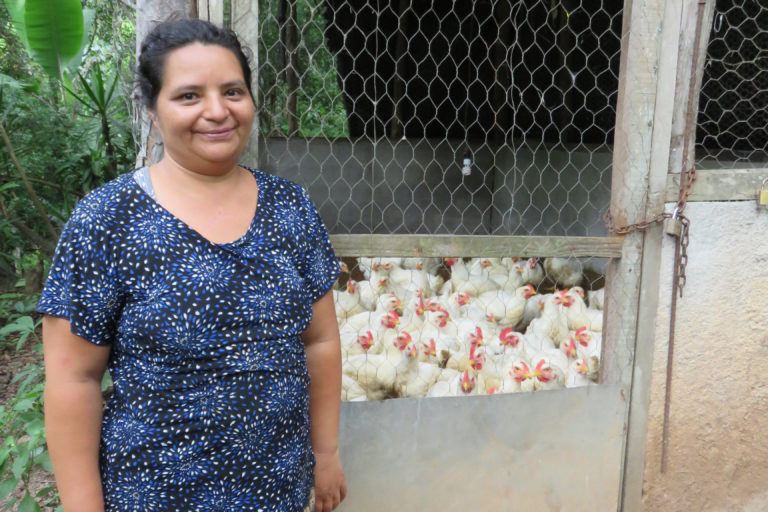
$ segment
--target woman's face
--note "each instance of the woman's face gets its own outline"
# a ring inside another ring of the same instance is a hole
[[[239,61],[231,51],[221,46],[196,43],[170,51],[165,60],[162,84],[158,96],[153,118],[157,127],[161,133],[165,152],[174,160],[185,168],[203,173],[227,171],[236,165],[248,142],[254,115],[254,106],[246,85]]]

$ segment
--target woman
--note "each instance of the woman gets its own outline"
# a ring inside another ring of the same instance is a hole
[[[164,144],[164,158],[155,165],[125,174],[99,188],[79,202],[62,233],[38,307],[42,314],[46,377],[45,410],[48,444],[64,511],[303,511],[307,506],[313,484],[317,511],[332,511],[347,493],[338,450],[340,386],[340,347],[331,289],[339,270],[325,227],[305,190],[293,182],[236,164],[249,139],[254,110],[247,59],[235,35],[199,19],[162,23],[142,43],[138,69],[139,91]],[[108,366],[115,389],[102,413],[100,382]]]

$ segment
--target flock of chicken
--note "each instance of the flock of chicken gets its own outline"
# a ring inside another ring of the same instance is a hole
[[[344,290],[333,290],[341,337],[343,371],[341,400],[356,401],[403,397],[431,397],[507,393],[589,385],[597,380],[601,352],[604,290],[586,292],[579,286],[584,276],[568,259],[548,258],[542,262],[537,258],[443,258],[359,258],[356,264],[366,278],[356,281],[348,274]],[[546,280],[557,285],[551,294],[538,294],[537,289]],[[349,274],[348,265],[341,263],[343,273]]]

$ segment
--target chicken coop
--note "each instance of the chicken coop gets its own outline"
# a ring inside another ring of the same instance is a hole
[[[395,511],[634,510],[642,484],[642,457],[655,305],[665,203],[683,190],[696,157],[745,161],[765,137],[765,123],[751,121],[762,133],[721,135],[724,118],[741,114],[709,99],[727,92],[729,48],[718,42],[723,16],[738,16],[727,2],[640,0],[457,0],[450,2],[304,0],[198,1],[198,15],[234,28],[252,47],[258,112],[249,158],[261,168],[303,184],[318,207],[340,261],[340,277],[334,288],[343,352],[342,455],[351,492],[340,510]]]

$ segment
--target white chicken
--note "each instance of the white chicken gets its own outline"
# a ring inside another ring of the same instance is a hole
[[[422,397],[426,395],[429,390],[441,375],[442,369],[438,366],[434,364],[420,361],[418,355],[418,347],[412,346],[405,351],[408,355],[408,361],[403,371],[399,372],[395,380],[395,390],[400,397]]]
[[[523,319],[518,327],[522,330],[526,329],[534,319],[540,317],[542,313],[546,300],[553,294],[538,294],[531,297],[526,303]]]
[[[573,293],[569,290],[562,290],[555,293],[555,297],[553,301],[560,306],[565,314],[567,321],[570,330],[576,330],[585,327],[593,331],[602,331],[603,313],[601,310],[593,309],[588,308],[579,293]]]
[[[487,394],[488,389],[497,389],[498,385],[490,382],[484,374],[470,370],[466,370],[455,375],[449,380],[439,380],[432,386],[427,394],[428,397],[437,397],[456,396],[479,395]]]
[[[336,317],[341,320],[348,317],[368,310],[361,302],[361,298],[358,289],[357,283],[353,280],[349,279],[346,284],[346,289],[343,291],[333,290],[334,302],[336,306]]]
[[[540,354],[534,355],[530,360],[533,373],[533,378],[534,390],[544,390],[562,388],[565,386],[565,379],[568,366],[568,361],[561,352],[555,350]]]
[[[438,356],[444,351],[455,351],[459,349],[458,336],[458,329],[454,323],[450,322],[447,314],[444,310],[430,311],[425,311],[425,320],[419,329],[412,332],[414,340],[419,347],[426,347],[431,348],[434,344],[434,351]]]
[[[590,331],[585,328],[581,328],[570,334],[572,338],[575,342],[575,346],[580,357],[597,357],[598,359],[601,357],[602,343],[602,333]]]
[[[377,282],[372,282],[368,280],[364,280],[357,283],[357,287],[360,298],[360,303],[368,310],[374,310],[378,299],[382,294],[386,293],[386,287],[387,279],[381,279]]]
[[[573,360],[569,365],[565,386],[569,388],[586,386],[597,382],[599,371],[599,361],[595,358],[589,358],[586,357]]]
[[[403,300],[407,300],[420,292],[425,296],[432,296],[436,290],[442,287],[443,281],[441,277],[432,275],[425,271],[404,269],[394,264],[389,271],[389,276],[387,284],[387,288]]]
[[[410,340],[397,339],[394,343],[387,345],[381,354],[366,354],[350,356],[342,362],[342,373],[354,379],[364,389],[368,400],[379,400],[397,396],[395,384],[398,373],[404,372],[410,356],[408,351],[413,349]]]
[[[514,327],[522,321],[527,302],[536,292],[532,285],[525,285],[515,290],[514,295],[500,290],[498,291],[486,292],[478,296],[472,305],[482,307],[486,313],[486,319],[503,327]]]
[[[339,332],[342,336],[347,335],[359,335],[363,333],[367,330],[372,330],[375,335],[379,336],[383,335],[385,330],[397,328],[400,322],[400,317],[396,311],[382,311],[364,312],[350,317],[344,322],[340,324]]]
[[[519,356],[525,353],[525,342],[523,341],[525,337],[522,333],[517,332],[511,327],[507,327],[498,332],[497,336],[489,337],[488,343],[486,351],[491,354],[498,355],[504,355],[513,354]]]
[[[565,258],[551,257],[544,260],[544,267],[547,277],[554,282],[556,286],[561,288],[575,286],[581,283],[583,276],[578,261]]]
[[[539,259],[535,257],[531,257],[526,260],[518,260],[513,263],[512,270],[519,275],[523,284],[531,284],[538,287],[544,278],[544,271],[539,263]]]
[[[449,357],[445,363],[445,367],[459,371],[464,371],[468,369],[479,371],[483,369],[486,359],[485,350],[482,346],[482,338],[473,340],[468,350],[452,350]],[[479,332],[476,336],[482,336]]]
[[[552,340],[556,346],[559,346],[560,342],[568,338],[569,331],[567,318],[560,311],[560,302],[557,295],[553,295],[545,301],[541,316],[533,320],[527,328],[526,333],[527,337],[547,338]]]
[[[442,263],[442,258],[431,258],[425,257],[423,258],[403,258],[402,265],[403,269],[413,269],[422,271],[425,271],[430,274],[435,275]]]
[[[355,379],[345,374],[342,374],[342,379],[341,386],[342,384],[341,399],[344,401],[367,401],[367,396],[365,391]]]
[[[371,279],[372,272],[378,272],[385,278],[389,270],[394,265],[400,265],[402,262],[402,258],[370,257],[358,257],[357,262],[358,268],[362,271],[366,279]]]

